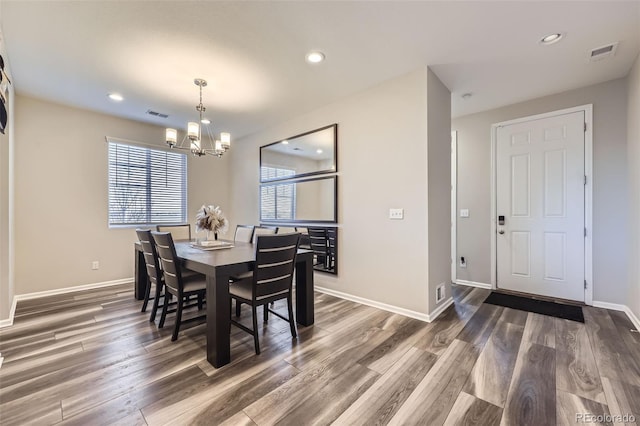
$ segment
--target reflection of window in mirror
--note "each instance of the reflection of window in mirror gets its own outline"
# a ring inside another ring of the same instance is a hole
[[[261,187],[260,201],[261,205],[261,220],[294,220],[296,216],[296,187],[293,183],[288,185],[266,186]],[[283,167],[278,167],[262,166],[261,169],[262,176],[267,176],[272,179],[285,177],[295,175],[295,170]]]

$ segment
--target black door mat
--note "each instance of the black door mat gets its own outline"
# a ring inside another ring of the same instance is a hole
[[[496,292],[492,292],[483,303],[485,303],[531,312],[584,323],[584,318],[581,306],[569,305],[517,296]]]

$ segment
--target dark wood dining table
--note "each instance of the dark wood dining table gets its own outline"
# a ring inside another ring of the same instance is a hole
[[[177,255],[183,261],[183,267],[206,275],[206,317],[207,359],[216,369],[230,363],[230,336],[229,331],[230,323],[229,280],[230,276],[252,270],[255,262],[255,247],[252,243],[233,242],[234,247],[214,250],[204,250],[192,247],[188,241],[175,241]],[[314,305],[313,254],[311,250],[299,249],[296,259],[295,278],[295,299],[296,323],[307,326],[314,324]],[[135,245],[135,297],[139,300],[143,299],[148,278],[141,246],[137,241]]]

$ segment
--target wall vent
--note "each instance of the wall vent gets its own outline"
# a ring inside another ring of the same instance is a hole
[[[614,55],[617,49],[618,43],[619,42],[615,42],[607,45],[592,49],[590,52],[590,61],[598,61]]]
[[[162,118],[168,118],[169,116],[168,114],[160,113],[152,110],[148,110],[147,109],[146,114]]]

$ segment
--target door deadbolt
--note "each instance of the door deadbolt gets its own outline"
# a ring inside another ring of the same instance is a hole
[[[505,217],[504,215],[500,215],[499,217],[498,215],[498,225],[503,226],[505,225]]]

